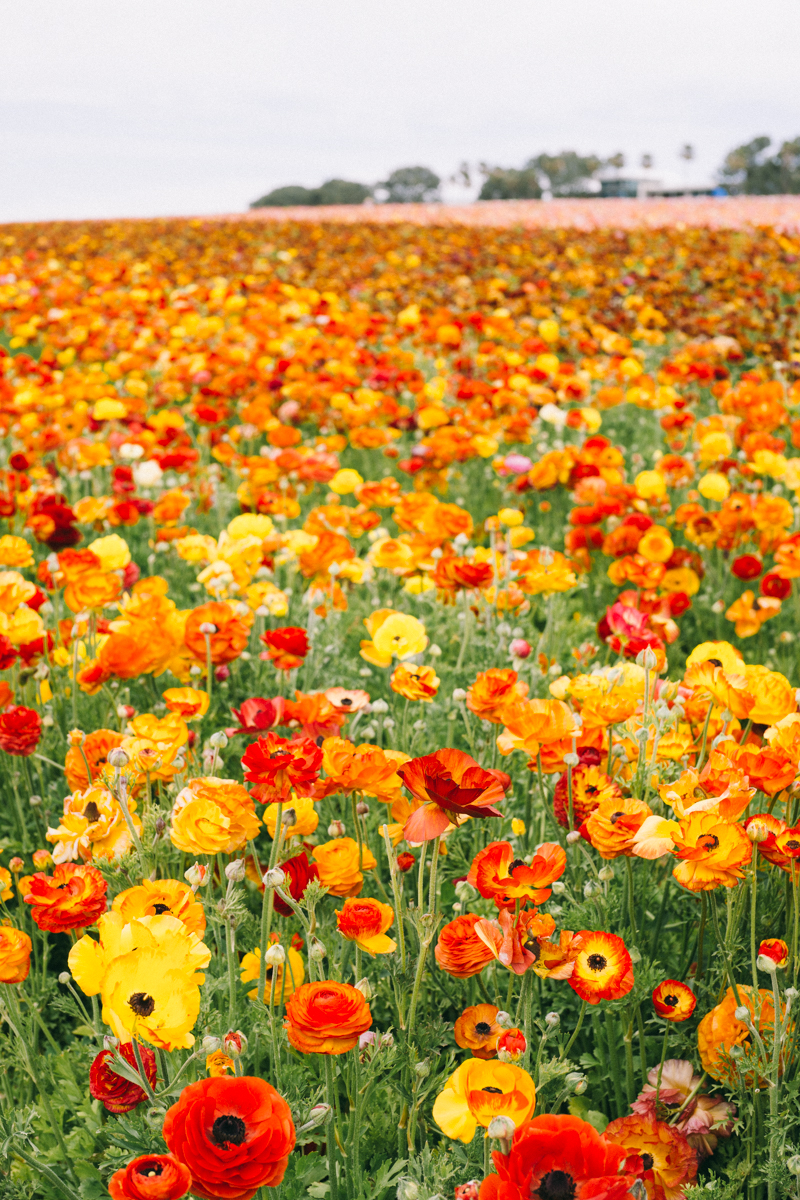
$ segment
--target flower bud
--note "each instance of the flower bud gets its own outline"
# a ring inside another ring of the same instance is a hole
[[[120,1045],[120,1042],[118,1038],[112,1035],[104,1035],[103,1040],[103,1046],[105,1050],[116,1051]]]
[[[224,749],[228,744],[228,738],[224,731],[220,730],[212,734],[209,738],[209,745],[216,749]]]
[[[470,1180],[464,1184],[455,1187],[454,1194],[454,1200],[478,1200],[480,1185],[479,1181],[475,1180]]]
[[[286,953],[283,947],[276,942],[268,947],[265,954],[265,961],[269,967],[273,967],[281,965],[286,961]]]
[[[507,1011],[499,1010],[495,1017],[495,1023],[499,1025],[502,1029],[511,1029],[514,1025],[514,1021],[510,1014]]]
[[[201,1048],[205,1054],[210,1054],[219,1050],[222,1045],[222,1041],[219,1037],[207,1035],[202,1039]]]
[[[359,800],[356,805],[356,809],[357,815],[363,817],[368,815],[370,811],[370,806],[365,800]]]
[[[199,626],[199,632],[205,636],[211,636],[217,632],[217,626],[210,622],[202,622]]]
[[[285,830],[287,830],[296,823],[297,819],[296,810],[292,806],[283,811],[281,818],[281,824],[283,825]]]
[[[108,764],[117,769],[125,768],[129,761],[129,756],[122,748],[117,747],[108,752],[107,758]]]
[[[601,868],[598,872],[598,877],[603,883],[612,881],[614,877],[614,869],[609,866]]]
[[[266,889],[271,889],[281,887],[284,883],[286,879],[285,873],[279,865],[266,871],[262,877],[262,881]]]
[[[457,702],[461,702],[467,699],[467,693],[464,689],[459,687],[454,689],[452,695],[452,699]]]
[[[60,984],[65,986],[70,983],[72,977],[70,971],[61,971],[58,976],[58,981]]]
[[[547,1027],[552,1030],[556,1029],[560,1024],[560,1015],[557,1013],[552,1011],[547,1013],[544,1019]]]
[[[746,831],[748,838],[754,843],[759,844],[765,841],[769,837],[770,832],[764,821],[757,818],[748,823]]]
[[[227,1054],[234,1058],[241,1056],[247,1050],[248,1040],[246,1036],[239,1030],[228,1030],[223,1038],[222,1047]]]
[[[778,966],[775,960],[764,954],[759,954],[756,960],[756,965],[758,970],[772,974],[776,973]]]
[[[309,1112],[305,1122],[298,1128],[297,1132],[302,1133],[307,1132],[322,1125],[328,1118],[331,1112],[331,1105],[322,1103],[313,1106]]]
[[[581,1071],[574,1071],[572,1072],[568,1072],[564,1081],[566,1086],[570,1087],[574,1091],[582,1083],[586,1083],[586,1077]]]
[[[498,1037],[497,1047],[498,1059],[503,1062],[516,1063],[520,1060],[527,1050],[527,1041],[522,1031],[517,1027],[507,1029]]]
[[[372,998],[373,991],[369,981],[367,978],[363,978],[355,984],[356,989],[360,991],[367,1002]]]
[[[184,878],[190,885],[195,893],[198,888],[204,886],[209,882],[210,876],[210,872],[207,865],[196,862],[184,873]]]
[[[524,659],[528,658],[531,653],[531,647],[528,641],[523,638],[516,638],[511,641],[509,648],[510,652],[515,658]]]
[[[642,667],[646,670],[650,671],[654,670],[657,665],[658,661],[657,657],[652,648],[648,647],[637,654],[635,661],[638,666]]]
[[[32,856],[33,863],[37,870],[41,871],[46,869],[53,864],[53,859],[51,853],[46,849],[37,849]]]
[[[344,836],[346,832],[346,828],[342,820],[334,819],[328,827],[328,833],[331,838],[339,838]]]
[[[743,1047],[737,1044],[730,1047],[728,1052],[731,1058],[738,1060],[744,1057],[745,1051]]]
[[[578,830],[571,830],[567,835],[566,840],[569,845],[573,845],[580,841],[582,836]]]
[[[752,1023],[752,1017],[749,1010],[746,1006],[742,1005],[735,1009],[734,1016],[736,1020],[750,1026]]]
[[[39,794],[34,794],[29,797],[29,806],[36,808],[42,805],[42,798]],[[35,860],[35,854],[34,856],[34,862]]]
[[[563,760],[566,765],[573,768],[579,765],[580,760],[578,754],[569,752],[563,756]]]
[[[419,1200],[420,1190],[418,1184],[413,1180],[409,1178],[402,1178],[397,1186],[396,1200]]]
[[[425,1059],[415,1064],[414,1070],[416,1075],[421,1079],[427,1078],[431,1069],[431,1065],[429,1059]]]
[[[244,859],[239,859],[233,861],[226,865],[225,870],[225,875],[228,881],[232,883],[238,883],[244,881],[246,872]]]
[[[13,856],[9,862],[8,866],[12,873],[17,874],[21,873],[25,868],[25,864],[23,859],[17,856]]]
[[[68,732],[67,740],[70,747],[81,747],[85,741],[86,735],[82,730],[76,728]]]
[[[506,1116],[496,1116],[491,1121],[488,1127],[486,1136],[492,1139],[499,1141],[501,1145],[501,1150],[504,1154],[508,1154],[510,1149],[511,1141],[516,1130],[516,1124],[512,1119]]]
[[[320,962],[326,957],[327,951],[325,945],[318,939],[314,939],[309,948],[309,956],[313,961]]]
[[[468,881],[465,879],[456,883],[454,889],[459,901],[463,904],[469,903],[477,895],[476,891]]]
[[[793,1174],[800,1175],[800,1155],[794,1155],[787,1159],[786,1164],[787,1169]]]

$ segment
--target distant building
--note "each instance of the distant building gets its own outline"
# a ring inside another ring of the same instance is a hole
[[[622,169],[605,168],[598,175],[601,197],[645,198],[685,197],[711,195],[726,195],[725,189],[706,181],[688,182],[672,178],[667,180],[648,169],[629,171]]]

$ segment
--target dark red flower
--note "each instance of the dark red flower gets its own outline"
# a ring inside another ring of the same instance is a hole
[[[288,626],[265,632],[261,636],[261,640],[267,647],[267,651],[262,653],[261,657],[271,660],[278,670],[290,671],[301,664],[311,648],[305,628]]]
[[[791,580],[783,577],[776,573],[770,572],[763,576],[760,585],[760,591],[763,596],[782,600],[787,598],[791,594],[792,588]]]
[[[763,569],[763,561],[755,555],[749,554],[738,556],[731,565],[732,574],[737,578],[744,581],[751,580],[758,577],[761,573]]]
[[[259,802],[267,804],[287,801],[292,790],[296,789],[305,796],[318,778],[323,756],[322,750],[311,739],[304,737],[291,740],[269,731],[266,737],[259,737],[247,750],[242,759],[246,779],[257,785],[253,794]]]
[[[192,1182],[191,1172],[185,1165],[170,1155],[144,1155],[133,1160],[111,1177],[108,1186],[112,1200],[179,1200],[187,1194]]]
[[[110,1050],[103,1050],[95,1057],[90,1068],[89,1081],[89,1089],[92,1097],[101,1101],[107,1110],[112,1113],[127,1113],[147,1098],[147,1093],[140,1087],[113,1070],[114,1053]],[[157,1078],[156,1060],[154,1051],[140,1044],[140,1052],[146,1076],[152,1088],[156,1085]],[[119,1045],[119,1053],[136,1071],[138,1068],[132,1043]]]
[[[398,855],[397,860],[397,866],[400,871],[405,873],[414,867],[416,862],[416,857],[411,853],[406,851]]]
[[[266,1081],[255,1077],[223,1076],[203,1079],[184,1088],[178,1101],[167,1111],[163,1129],[164,1139],[170,1152],[188,1167],[192,1176],[191,1191],[202,1200],[250,1200],[261,1186],[277,1187],[283,1179],[289,1155],[295,1145],[295,1130],[288,1104]]]
[[[303,851],[280,864],[281,868],[285,872],[286,879],[282,887],[296,902],[300,901],[311,879],[319,879],[319,871],[316,863],[309,860],[307,853]],[[275,893],[273,899],[275,912],[287,917],[292,915],[292,909]]]
[[[283,697],[268,699],[260,697],[244,700],[239,710],[232,709],[232,714],[239,723],[239,728],[232,728],[226,729],[226,733],[229,737],[239,733],[251,734],[270,729],[281,723],[286,702]]]
[[[404,834],[407,840],[417,842],[434,839],[445,831],[451,819],[449,814],[476,817],[502,816],[494,805],[503,798],[511,782],[510,777],[502,771],[484,769],[467,754],[457,749],[443,748],[432,754],[409,760],[396,771],[412,795],[423,803],[406,822]]]
[[[11,667],[16,660],[18,656],[17,650],[8,638],[4,635],[0,635],[0,670],[5,670]]]
[[[40,739],[42,730],[41,718],[35,710],[23,706],[15,705],[0,714],[0,749],[14,756],[30,756],[34,751]]]
[[[61,932],[92,925],[107,908],[107,883],[98,869],[88,864],[68,863],[56,864],[52,877],[40,872],[19,879],[19,889],[24,901],[31,905],[32,918],[40,929],[51,932]]]

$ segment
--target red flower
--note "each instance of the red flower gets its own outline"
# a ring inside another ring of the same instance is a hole
[[[415,856],[411,853],[406,851],[398,855],[397,860],[397,866],[400,871],[405,873],[414,867],[416,860]]]
[[[319,871],[316,863],[309,860],[308,855],[304,851],[280,864],[287,880],[281,886],[296,902],[300,901],[311,879],[319,879]],[[279,914],[287,917],[292,915],[292,910],[275,892],[273,897],[274,909]]]
[[[34,710],[23,706],[15,705],[0,714],[0,749],[14,756],[30,756],[34,751],[41,737],[42,726],[39,714]]]
[[[112,1065],[114,1056],[112,1050],[103,1050],[95,1057],[90,1068],[89,1081],[89,1089],[92,1097],[101,1101],[107,1110],[112,1113],[128,1113],[148,1097],[142,1088],[115,1072]],[[156,1084],[157,1076],[155,1052],[142,1044],[140,1050],[142,1061],[148,1081],[152,1087]],[[119,1046],[119,1053],[134,1069],[138,1069],[132,1043],[126,1043]]]
[[[189,1169],[170,1155],[144,1155],[133,1160],[124,1168],[116,1172],[109,1181],[108,1188],[112,1200],[179,1200],[187,1194],[193,1178]]]
[[[529,867],[522,859],[515,859],[512,845],[507,842],[493,842],[477,853],[472,863],[467,880],[485,898],[493,898],[499,906],[514,906],[518,900],[530,901],[537,905],[545,903],[551,895],[550,885],[563,874],[566,867],[566,853],[558,843],[544,843],[538,849]]]
[[[414,798],[422,802],[422,807],[416,810],[406,822],[403,834],[408,841],[417,842],[431,840],[445,832],[452,816],[463,815],[477,817],[502,816],[494,805],[502,799],[510,784],[510,777],[501,771],[483,769],[467,754],[459,750],[446,748],[438,750],[432,754],[413,759],[401,766],[397,772]]]
[[[636,1178],[635,1174],[620,1174],[619,1170],[627,1155],[624,1148],[610,1144],[589,1124],[573,1116],[541,1115],[521,1125],[514,1134],[509,1155],[493,1152],[493,1161],[497,1172],[484,1179],[479,1194],[480,1200],[563,1200],[627,1200]]]
[[[244,700],[239,710],[231,709],[233,715],[239,723],[239,728],[231,728],[225,730],[228,737],[240,733],[251,734],[270,729],[281,723],[286,702],[283,697],[268,699],[260,697]]]
[[[671,1022],[680,1022],[689,1018],[694,1011],[697,1001],[696,997],[690,988],[684,983],[674,980],[665,980],[655,988],[652,994],[653,1005],[658,1015]]]
[[[569,981],[570,985],[582,999],[594,1005],[601,1000],[618,999],[631,991],[634,981],[632,961],[622,938],[606,932],[582,930],[576,935],[582,939],[582,946]]]
[[[784,968],[788,961],[790,952],[787,943],[781,939],[770,938],[762,941],[758,948],[758,957],[763,956],[769,959],[779,968]]]
[[[40,929],[50,932],[60,932],[91,925],[107,908],[107,883],[98,869],[88,864],[63,863],[55,866],[52,878],[40,872],[20,879],[19,887],[24,901],[32,906],[31,911],[32,918]]]
[[[5,670],[11,667],[16,660],[18,656],[17,650],[8,638],[4,635],[0,635],[0,670]]]
[[[791,579],[784,578],[777,573],[771,572],[763,576],[760,585],[760,591],[763,596],[782,600],[787,598],[791,594],[792,588]]]
[[[261,1186],[277,1187],[283,1179],[289,1155],[295,1145],[295,1130],[288,1104],[266,1081],[255,1077],[223,1076],[203,1079],[184,1088],[177,1102],[166,1113],[162,1135],[170,1151],[189,1168],[192,1177],[191,1192],[203,1200],[250,1200]]]
[[[265,804],[282,802],[288,799],[293,788],[306,795],[318,778],[323,756],[322,750],[309,738],[303,737],[291,740],[270,732],[264,737],[259,737],[247,750],[242,759],[246,779],[257,785],[253,793],[258,801]]]
[[[288,626],[265,632],[260,639],[268,648],[260,657],[271,660],[277,669],[288,671],[300,666],[311,648],[305,628]]]
[[[763,562],[756,555],[746,554],[738,557],[734,560],[731,566],[731,572],[737,578],[744,581],[751,580],[758,577],[761,573],[763,569]]]

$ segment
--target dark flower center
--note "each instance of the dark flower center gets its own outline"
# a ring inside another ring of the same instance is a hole
[[[90,801],[84,810],[83,816],[91,823],[98,821],[100,817],[100,812],[95,802],[94,801]]]
[[[651,1170],[653,1168],[654,1162],[653,1156],[648,1153],[644,1153],[641,1157],[642,1157],[642,1161],[644,1170],[647,1171]]]
[[[212,1138],[216,1144],[222,1146],[226,1144],[240,1145],[246,1140],[247,1130],[244,1120],[240,1117],[233,1115],[227,1114],[217,1118],[214,1122],[212,1128]]]
[[[670,1007],[675,1007],[679,1004],[679,999],[675,994],[671,994],[663,997],[663,1003]]]
[[[526,865],[523,860],[519,859],[515,859],[509,866],[509,871],[513,872],[515,870],[519,867]]]
[[[162,1175],[163,1171],[163,1164],[151,1160],[140,1164],[136,1169],[136,1173],[147,1178],[156,1177]]]
[[[345,697],[340,700],[340,705],[344,707],[348,707],[352,705],[353,701],[350,697]]]
[[[587,960],[587,964],[590,970],[597,972],[601,972],[607,967],[607,961],[606,957],[598,953],[594,953],[589,956]]]
[[[587,795],[594,795],[598,793],[599,789],[594,785],[590,785],[585,786],[585,791]]]
[[[170,912],[169,906],[163,903],[155,903],[153,907],[155,914],[160,915],[166,912]]]
[[[476,1024],[475,1028],[476,1032],[484,1036],[491,1033],[491,1025],[485,1021],[481,1021]]]
[[[496,1094],[503,1095],[502,1089],[490,1086],[480,1089],[484,1092],[492,1094]]]
[[[623,811],[618,811],[610,815],[610,821],[612,825],[615,825],[619,819],[625,815]]]
[[[568,1173],[559,1169],[555,1169],[546,1173],[540,1181],[539,1188],[531,1195],[542,1200],[574,1200],[577,1194],[577,1186],[572,1176]]]
[[[714,667],[722,668],[722,663],[719,659],[711,658],[706,661]]]
[[[796,840],[790,840],[785,843],[785,848],[793,850],[800,848],[800,843]]]
[[[146,1017],[150,1016],[153,1012],[155,1007],[155,1002],[153,997],[143,992],[137,992],[130,996],[128,1002],[129,1007],[139,1016]]]
[[[714,835],[709,835],[702,839],[701,838],[701,843],[704,849],[709,852],[715,849],[719,846],[719,839]]]

